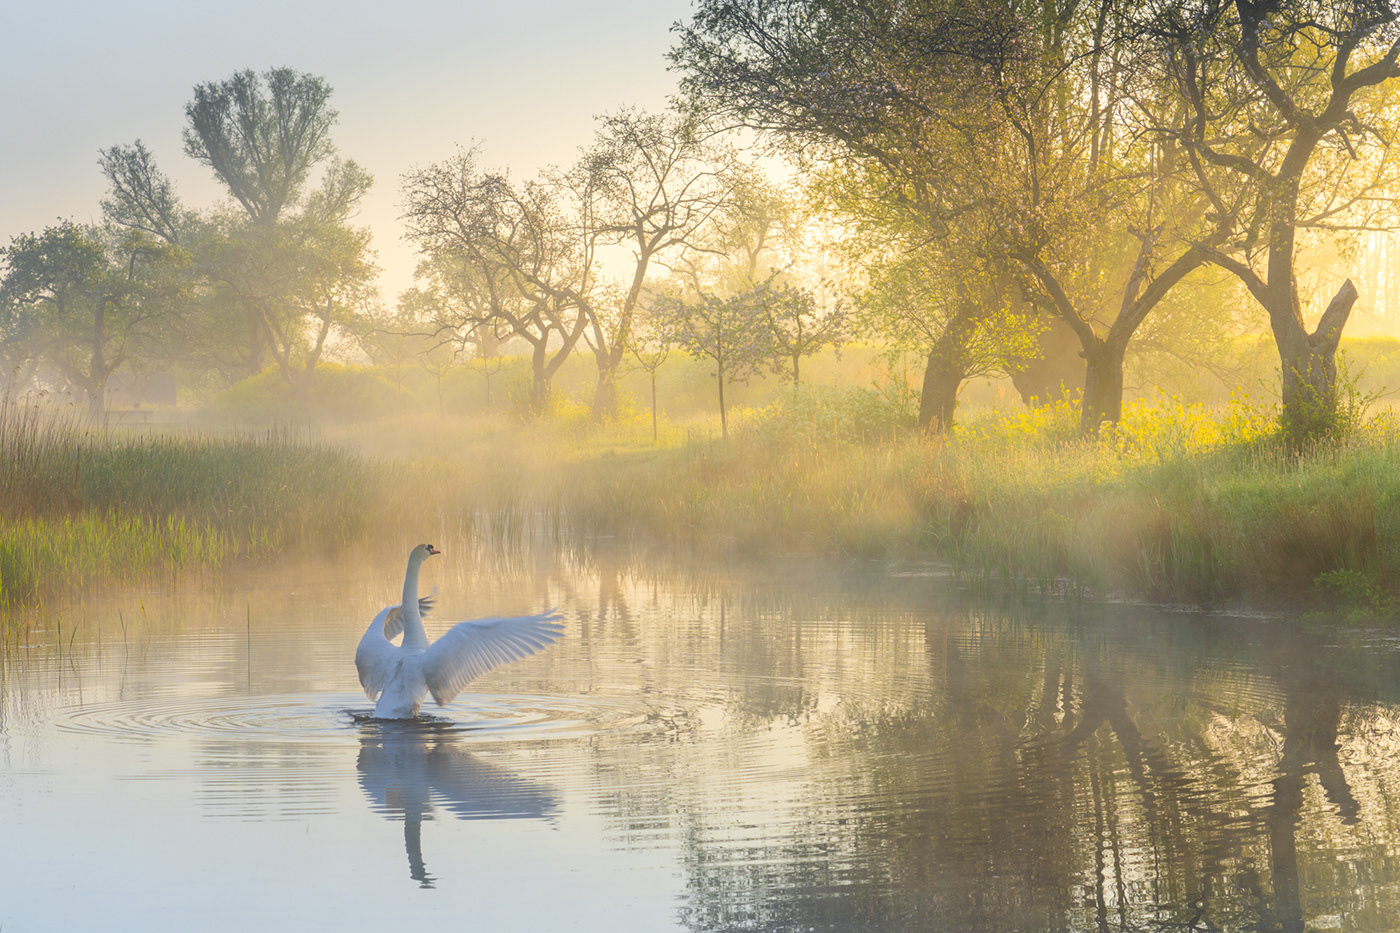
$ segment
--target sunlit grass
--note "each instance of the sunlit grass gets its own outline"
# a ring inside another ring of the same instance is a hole
[[[131,579],[178,572],[181,568],[217,566],[235,557],[259,559],[307,541],[329,549],[362,535],[370,489],[377,477],[363,458],[279,432],[229,437],[123,435],[89,430],[72,417],[4,400],[0,408],[0,600],[30,599],[47,587],[80,586],[108,578]]]
[[[663,424],[655,440],[646,412],[596,427],[581,408],[535,426],[421,415],[312,441],[284,432],[227,436],[94,434],[73,422],[9,404],[0,409],[0,580],[5,599],[28,599],[50,587],[178,575],[187,570],[271,559],[295,550],[331,553],[361,544],[410,544],[442,534],[473,536],[487,548],[510,549],[540,538],[578,549],[595,542],[741,560],[793,553],[946,562],[969,586],[1023,592],[1114,593],[1193,603],[1315,601],[1325,590],[1318,581],[1340,581],[1379,605],[1400,577],[1400,436],[1391,417],[1374,418],[1344,441],[1297,454],[1276,440],[1274,411],[1239,400],[1214,410],[1167,399],[1129,405],[1121,424],[1090,440],[1079,436],[1077,412],[1069,405],[982,414],[943,437],[925,437],[912,426],[907,408],[870,390],[845,389],[792,392],[759,409],[737,409],[727,441],[709,420]]]
[[[1272,603],[1319,595],[1318,577],[1345,570],[1388,587],[1400,576],[1400,437],[1389,418],[1376,419],[1344,443],[1295,454],[1276,440],[1274,411],[1239,401],[1215,410],[1165,400],[1130,406],[1121,425],[1092,440],[1079,437],[1076,412],[1068,405],[989,414],[942,438],[925,438],[896,424],[872,424],[863,438],[843,442],[842,413],[794,419],[791,409],[753,413],[728,442],[708,438],[646,456],[611,455],[578,464],[552,506],[584,533],[648,537],[735,555],[798,552],[945,560],[973,585],[1042,592],[1073,590],[1203,603],[1240,599]]]

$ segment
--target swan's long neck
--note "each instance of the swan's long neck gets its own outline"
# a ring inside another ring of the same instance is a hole
[[[402,608],[404,627],[403,647],[427,647],[428,642],[418,603],[419,574],[423,561],[410,559],[407,570],[403,589]]]

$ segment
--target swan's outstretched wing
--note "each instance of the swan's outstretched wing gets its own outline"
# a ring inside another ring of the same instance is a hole
[[[526,657],[551,644],[562,636],[564,628],[557,610],[538,615],[472,620],[458,623],[427,649],[422,658],[422,671],[429,690],[439,705],[449,702],[473,679],[500,665]]]
[[[361,685],[369,699],[377,700],[384,688],[397,648],[385,634],[395,625],[394,634],[402,631],[401,606],[391,606],[379,611],[362,637],[356,650],[355,661]]]
[[[372,700],[377,700],[384,687],[397,647],[389,640],[403,633],[403,616],[401,604],[382,609],[375,617],[362,637],[356,651],[355,659],[360,681],[368,697]],[[433,599],[431,595],[419,599],[420,614],[426,614],[432,607]]]

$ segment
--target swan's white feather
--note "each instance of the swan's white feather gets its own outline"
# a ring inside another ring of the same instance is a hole
[[[564,627],[556,610],[537,615],[478,619],[457,623],[423,653],[422,672],[428,689],[439,706],[448,703],[472,680],[500,665],[527,657],[555,642],[563,635]]]
[[[374,717],[382,719],[412,719],[418,715],[422,702],[430,693],[441,706],[453,699],[469,681],[502,664],[527,657],[558,640],[564,630],[559,614],[553,611],[533,616],[480,619],[457,623],[435,643],[429,644],[421,616],[431,607],[432,597],[417,597],[419,571],[427,558],[439,552],[430,545],[420,544],[410,552],[403,590],[405,598],[401,605],[387,607],[377,614],[362,637],[356,651],[356,664],[363,690],[375,702]],[[397,646],[391,639],[403,635]]]
[[[393,662],[398,654],[398,647],[390,641],[403,633],[403,619],[402,604],[385,607],[377,614],[362,637],[356,651],[355,660],[361,684],[369,699],[377,700],[387,683]],[[431,609],[436,591],[434,587],[433,594],[419,599],[420,613],[425,615]]]

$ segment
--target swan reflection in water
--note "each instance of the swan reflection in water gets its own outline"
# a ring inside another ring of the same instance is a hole
[[[357,761],[360,785],[376,810],[389,819],[402,819],[411,877],[423,887],[432,887],[434,879],[426,870],[421,847],[422,821],[431,819],[439,807],[463,819],[549,819],[559,808],[551,789],[465,751],[455,740],[456,723],[425,721],[369,721],[362,723],[361,747]]]

